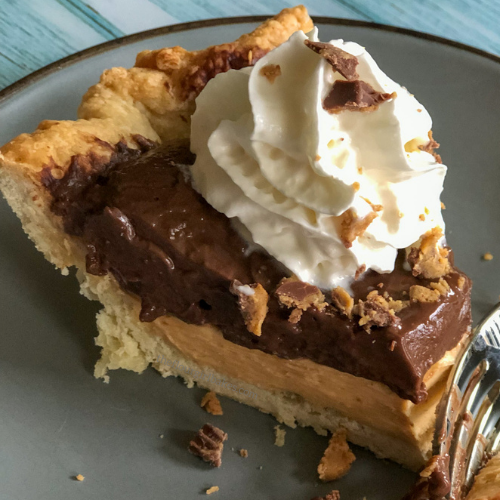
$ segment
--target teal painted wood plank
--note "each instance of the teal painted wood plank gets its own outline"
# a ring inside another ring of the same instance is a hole
[[[496,0],[421,0],[417,2],[413,0],[394,0],[390,2],[377,0],[348,0],[349,4],[357,10],[363,11],[368,18],[375,22],[394,25],[434,34],[474,46],[493,53],[500,54],[500,2]]]
[[[236,1],[228,0],[151,0],[182,22],[201,19],[258,14],[274,15],[285,7],[292,7],[300,3],[305,4],[312,15],[319,15],[357,19],[368,19],[349,6],[348,1],[340,0],[314,0],[310,1],[278,0],[240,0]]]
[[[87,24],[93,29],[107,39],[111,39],[123,36],[126,34],[119,29],[112,23],[98,13],[98,11],[81,1],[77,0],[55,0],[63,7],[73,14],[82,21]]]
[[[89,0],[85,0],[86,5],[126,34],[178,23],[178,19],[154,3],[150,0]]]
[[[0,0],[0,89],[31,72],[67,55],[118,36],[177,22],[184,22],[208,18],[260,14],[274,14],[283,8],[295,5],[295,0],[46,0]],[[466,43],[500,55],[500,1],[494,0],[304,0],[311,14],[365,20],[405,27],[434,34]]]
[[[113,37],[105,37],[80,20],[57,2],[52,0],[16,0],[7,2],[0,0],[0,67],[0,89],[22,77],[43,66],[86,47],[100,43]]]

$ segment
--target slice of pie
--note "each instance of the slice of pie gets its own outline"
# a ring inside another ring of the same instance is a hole
[[[405,90],[385,75],[361,46],[339,40],[328,44],[319,42],[305,7],[286,9],[237,41],[190,53],[179,47],[139,53],[133,69],[108,69],[83,98],[77,121],[43,121],[33,134],[22,134],[0,149],[0,189],[39,250],[65,274],[74,265],[83,295],[104,305],[97,317],[97,343],[103,350],[94,375],[108,379],[107,371],[122,368],[142,372],[151,364],[164,376],[174,375],[267,412],[289,426],[311,426],[319,433],[345,428],[350,441],[416,470],[430,457],[435,409],[462,339],[470,333],[470,280],[453,265],[451,250],[443,246],[443,227],[439,197],[446,168],[435,153],[427,111]]]

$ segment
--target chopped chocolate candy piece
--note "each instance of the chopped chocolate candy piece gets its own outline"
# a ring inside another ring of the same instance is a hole
[[[349,470],[356,457],[352,453],[346,440],[347,436],[345,429],[339,429],[331,438],[322,458],[317,468],[320,480],[326,482],[335,480],[345,475]]]
[[[368,294],[367,299],[364,301],[360,300],[354,310],[355,314],[360,315],[359,325],[364,327],[368,331],[373,326],[383,327],[399,325],[401,321],[400,318],[396,316],[394,306],[400,309],[404,308],[404,303],[401,301],[393,301],[390,298],[390,302],[378,294],[378,291],[374,290]]]
[[[305,312],[310,307],[314,306],[321,311],[327,305],[324,301],[324,296],[318,287],[290,278],[282,281],[278,287],[275,293],[281,303],[290,308],[297,308]]]
[[[248,451],[245,449],[240,449],[239,451],[239,455],[244,458],[247,458],[248,456]]]
[[[276,78],[281,75],[281,69],[279,65],[269,64],[265,66],[264,66],[260,69],[259,74],[264,77],[267,78],[270,83],[273,84]]]
[[[303,312],[303,310],[296,308],[294,309],[293,309],[289,317],[288,321],[293,324],[295,324],[299,322],[302,316]]]
[[[354,304],[354,300],[348,292],[343,288],[339,286],[332,290],[331,295],[333,305],[343,314],[350,318],[352,317],[352,312]]]
[[[371,223],[378,215],[375,211],[371,212],[364,217],[356,217],[352,209],[347,209],[341,216],[341,232],[340,237],[345,247],[348,248],[352,247],[352,244],[355,239],[363,235],[366,230]]]
[[[430,287],[441,295],[445,295],[449,292],[450,288],[448,282],[441,278],[437,283],[430,283]]]
[[[221,458],[223,447],[223,443],[227,438],[227,434],[220,429],[210,424],[205,424],[198,432],[194,439],[190,443],[188,448],[191,453],[201,458],[215,467],[220,467],[221,463]]]
[[[427,279],[434,279],[439,278],[447,274],[452,270],[448,258],[448,250],[437,245],[443,236],[442,228],[436,227],[424,234],[421,240],[419,247],[412,247],[407,257],[407,260],[412,270],[413,275]]]
[[[429,138],[429,142],[427,144],[418,146],[418,148],[422,151],[429,153],[433,155],[437,163],[442,163],[442,160],[440,155],[435,152],[435,149],[439,148],[440,144],[433,139],[433,135],[431,130],[428,134]]]
[[[262,332],[262,326],[268,311],[268,295],[265,289],[259,284],[243,285],[236,279],[232,284],[230,289],[232,293],[238,296],[238,303],[246,325],[248,330],[257,336],[260,336]]]
[[[362,264],[362,265],[358,267],[355,273],[354,279],[357,280],[366,270],[366,264]]]
[[[410,300],[414,302],[428,303],[429,302],[436,302],[440,296],[439,292],[436,291],[421,285],[415,285],[410,287]]]
[[[310,500],[340,500],[340,494],[338,490],[333,490],[324,497],[315,497],[312,499]]]
[[[211,494],[219,491],[219,487],[217,486],[212,486],[206,490],[206,494],[208,495],[212,495]]]
[[[333,68],[336,71],[342,75],[347,80],[356,80],[359,76],[356,71],[356,68],[358,64],[358,59],[353,55],[329,43],[315,42],[307,39],[304,42],[306,46],[323,57]]]
[[[438,283],[430,283],[429,287],[418,285],[414,285],[410,287],[410,300],[415,301],[426,303],[427,302],[436,302],[441,296],[445,296],[448,292],[450,288],[449,284],[445,280],[441,278]]]
[[[220,402],[217,397],[216,393],[212,391],[206,393],[201,402],[200,405],[203,408],[209,413],[213,415],[223,415],[223,411]]]
[[[390,94],[377,91],[367,83],[359,80],[348,81],[336,80],[331,90],[323,102],[324,109],[331,113],[339,112],[344,110],[355,111],[364,111],[375,110],[379,104],[396,97],[395,93]]]
[[[466,279],[462,276],[461,275],[458,279],[457,284],[459,289],[462,290],[463,290],[465,283]]]

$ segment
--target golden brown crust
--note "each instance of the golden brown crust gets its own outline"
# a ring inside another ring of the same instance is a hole
[[[472,488],[466,500],[500,500],[500,454],[488,460],[489,461],[476,477]]]
[[[12,207],[21,218],[25,230],[49,260],[66,272],[66,267],[75,261],[75,254],[79,253],[78,259],[83,258],[83,252],[78,243],[62,233],[61,220],[50,211],[50,196],[41,184],[40,172],[47,166],[57,167],[53,176],[64,175],[74,155],[92,155],[104,159],[113,153],[108,144],[114,145],[121,141],[131,148],[139,147],[133,137],[138,135],[155,142],[189,137],[189,120],[194,108],[194,101],[183,101],[177,98],[171,87],[175,83],[180,86],[180,79],[157,69],[137,68],[113,68],[104,72],[99,83],[90,88],[84,97],[78,112],[79,119],[75,121],[60,121],[48,120],[41,122],[36,131],[30,134],[22,134],[0,148],[0,188]],[[312,23],[304,8],[287,9],[273,19],[266,22],[251,34],[240,38],[240,43],[248,47],[251,42],[263,47],[274,47],[285,41],[297,29],[311,29]],[[41,217],[34,212],[35,208],[25,209],[27,197],[35,205],[38,214],[44,213],[45,226],[35,221]]]
[[[232,69],[239,69],[253,64],[262,56],[285,41],[297,30],[310,31],[313,25],[305,7],[300,6],[284,10],[276,16],[266,21],[251,33],[242,36],[234,42],[210,47],[197,51],[188,51],[180,47],[176,47],[143,51],[137,55],[135,67],[130,69],[114,68],[104,72],[99,83],[90,88],[84,97],[79,110],[79,118],[120,118],[126,120],[128,116],[140,114],[146,117],[155,131],[163,139],[189,138],[190,118],[195,108],[194,99],[204,87],[209,80],[217,74]]]
[[[279,14],[266,21],[249,34],[244,34],[235,42],[209,47],[202,50],[189,52],[180,47],[167,48],[139,53],[136,59],[136,67],[160,70],[170,77],[169,86],[175,96],[181,100],[192,99],[200,92],[209,80],[222,71],[226,71],[232,68],[237,69],[254,64],[259,58],[285,41],[296,31],[300,30],[307,32],[313,28],[313,24],[304,5],[282,10]]]
[[[189,52],[179,47],[143,52],[137,58],[137,67],[126,69],[118,67],[107,70],[101,75],[100,82],[89,89],[83,99],[78,111],[79,121],[42,121],[33,134],[22,134],[0,148],[0,166],[11,165],[39,185],[38,173],[48,164],[56,165],[64,171],[69,166],[71,157],[77,154],[88,154],[92,152],[102,157],[111,154],[99,141],[115,144],[123,140],[131,147],[136,147],[133,137],[136,133],[152,141],[171,140],[189,137],[190,117],[194,110],[194,102],[191,96],[181,98],[186,73],[193,70],[193,65],[204,66],[211,64],[210,54],[228,51],[228,56],[234,57],[238,51],[260,48],[267,51],[286,41],[293,32],[301,29],[307,31],[312,30],[312,22],[303,6],[283,10],[280,14],[265,22],[250,34],[244,35],[234,42],[199,51]],[[167,64],[168,54],[171,62]],[[156,63],[151,63],[153,56]]]
[[[24,166],[29,173],[38,174],[45,166],[53,164],[65,171],[74,155],[80,154],[85,155],[91,152],[101,157],[109,157],[112,153],[108,144],[115,144],[124,139],[130,147],[137,148],[137,143],[133,137],[138,134],[154,141],[159,141],[158,136],[146,121],[130,121],[119,123],[114,121],[93,119],[94,120],[62,121],[47,120],[40,123],[36,131],[31,134],[22,134],[0,148],[0,159]],[[32,179],[38,179],[35,174]]]

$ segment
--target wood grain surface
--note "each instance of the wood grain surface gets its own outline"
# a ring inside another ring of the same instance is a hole
[[[175,23],[218,17],[263,14],[273,14],[285,7],[295,5],[294,1],[278,0],[0,0],[0,89],[5,87],[37,69],[65,56],[96,44],[128,34]],[[363,20],[409,28],[438,35],[468,44],[500,55],[500,0],[310,0],[305,3],[312,15],[319,15]]]

